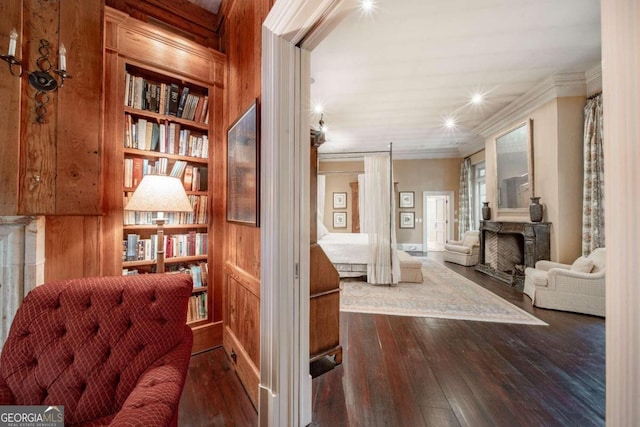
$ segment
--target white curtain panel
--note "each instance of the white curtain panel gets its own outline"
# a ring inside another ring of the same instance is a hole
[[[367,229],[369,246],[367,270],[368,282],[372,284],[384,284],[388,285],[400,282],[400,268],[396,250],[395,223],[395,203],[391,193],[392,187],[392,174],[389,156],[370,155],[365,157],[365,188],[367,193],[364,204],[364,210],[367,216]]]
[[[364,174],[358,174],[358,205],[360,225],[360,233],[367,233],[367,218],[365,205],[366,193],[366,185],[365,181]]]
[[[318,175],[317,178],[317,221],[318,225],[324,223],[325,204],[326,180],[326,175]]]

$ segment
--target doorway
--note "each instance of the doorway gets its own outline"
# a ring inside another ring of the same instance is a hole
[[[452,210],[451,207],[453,199],[453,192],[445,191],[423,191],[423,214],[424,218],[423,235],[423,247],[427,251],[443,251],[445,243],[449,241],[453,235],[452,225],[453,226]]]

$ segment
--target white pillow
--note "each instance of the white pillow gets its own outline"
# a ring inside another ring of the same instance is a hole
[[[593,268],[594,264],[592,260],[583,256],[581,256],[572,264],[571,269],[573,271],[585,273],[590,273]]]
[[[321,240],[327,233],[328,235],[328,230],[324,224],[322,222],[318,222],[317,231],[317,240]]]

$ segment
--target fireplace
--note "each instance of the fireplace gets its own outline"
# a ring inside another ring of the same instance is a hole
[[[480,228],[480,258],[476,269],[508,284],[522,290],[524,282],[524,268],[529,267],[534,267],[537,260],[550,260],[550,223],[509,222],[491,221],[481,221]]]
[[[0,216],[0,299],[2,303],[0,307],[0,351],[7,336],[16,311],[25,295],[37,285],[44,281],[44,265],[45,261],[44,244],[45,222],[44,217],[18,216]]]

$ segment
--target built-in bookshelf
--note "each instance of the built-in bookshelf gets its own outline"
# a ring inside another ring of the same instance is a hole
[[[212,155],[223,139],[222,112],[226,57],[221,53],[105,6],[104,97],[105,101],[104,130],[103,205],[102,230],[102,274],[143,274],[156,272],[157,226],[154,213],[124,211],[125,205],[146,174],[164,174],[180,177],[193,209],[191,213],[165,213],[163,246],[165,253],[164,270],[193,276],[194,286],[188,313],[188,321],[194,336],[193,352],[199,352],[222,344],[222,252],[220,248],[223,237],[223,191],[219,191],[222,176],[220,168],[216,166]]]
[[[209,318],[208,281],[208,223],[209,201],[208,185],[209,155],[209,99],[207,87],[190,82],[130,63],[126,63],[124,82],[124,132],[122,139],[123,166],[122,185],[123,206],[125,206],[144,176],[150,174],[175,176],[181,180],[194,212],[184,213],[164,213],[165,229],[163,242],[158,242],[154,220],[158,213],[129,211],[123,210],[122,263],[122,274],[156,273],[156,256],[159,244],[165,255],[165,271],[192,275],[194,286],[188,313],[188,322],[205,322]]]

